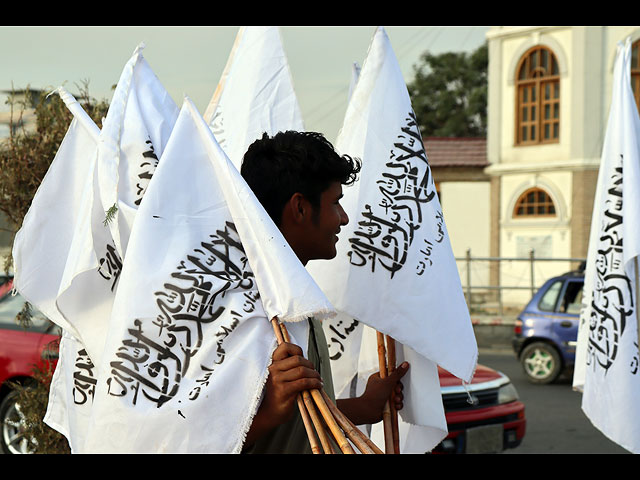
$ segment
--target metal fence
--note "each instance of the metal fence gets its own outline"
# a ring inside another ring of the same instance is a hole
[[[533,296],[542,283],[552,276],[561,274],[569,270],[576,270],[584,267],[585,258],[556,258],[536,257],[534,249],[530,251],[527,257],[474,257],[468,249],[465,257],[456,257],[467,304],[471,312],[494,313],[498,315],[505,315],[504,291],[529,290],[528,298]],[[503,265],[507,263],[511,264],[515,262],[525,262],[528,266],[525,282],[517,285],[505,284],[501,281],[504,271]],[[489,262],[488,276],[489,284],[473,284],[472,279],[473,265],[478,262]],[[536,274],[538,262],[552,262],[569,264],[569,268],[562,268],[552,269],[545,275]],[[523,302],[515,308],[522,308],[525,302]]]

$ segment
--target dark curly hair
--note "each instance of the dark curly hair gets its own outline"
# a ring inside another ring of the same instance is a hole
[[[360,161],[347,155],[339,155],[331,144],[321,133],[309,132],[286,131],[278,133],[272,137],[265,133],[261,138],[250,145],[244,156],[241,168],[241,174],[274,222],[279,226],[284,205],[297,192],[303,194],[317,212],[322,192],[326,190],[332,182],[338,181],[343,185],[350,185],[355,182],[361,167]]]

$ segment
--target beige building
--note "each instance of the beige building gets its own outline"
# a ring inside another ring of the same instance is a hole
[[[487,34],[489,53],[488,82],[488,127],[485,166],[481,162],[460,161],[464,156],[449,149],[451,155],[443,155],[442,143],[426,137],[425,145],[441,197],[441,201],[455,256],[463,259],[469,250],[473,257],[528,258],[532,251],[535,258],[578,259],[586,257],[591,217],[601,151],[609,113],[613,70],[617,43],[630,37],[634,47],[632,79],[636,99],[640,98],[640,67],[639,62],[640,26],[602,26],[570,27],[551,26],[547,27],[491,27]],[[470,276],[472,285],[519,286],[522,290],[503,290],[501,299],[507,304],[520,305],[530,297],[531,263],[526,261],[503,261],[497,269],[497,262],[472,262]],[[570,261],[535,261],[533,271],[534,283],[537,288],[549,277],[576,268],[579,263]],[[458,262],[462,283],[466,286],[467,272],[464,260]]]
[[[491,256],[522,257],[533,249],[535,256],[553,258],[586,258],[596,181],[610,104],[613,69],[617,43],[631,37],[635,52],[633,73],[636,97],[640,97],[638,63],[638,46],[640,38],[640,26],[588,27],[492,27],[487,34],[489,54],[487,159],[490,165],[485,169],[491,183]],[[535,269],[538,286],[548,277],[576,267],[572,262],[537,262]],[[501,281],[506,277],[517,278],[520,274],[514,262],[511,272],[503,266],[500,272]],[[527,296],[527,292],[512,292],[511,298]]]
[[[460,259],[464,259],[468,253],[475,257],[487,258],[491,252],[490,208],[491,204],[491,189],[490,178],[484,171],[488,164],[485,138],[454,138],[428,137],[423,140],[441,204],[454,255]],[[490,285],[490,277],[486,262],[474,262],[469,281],[473,285]],[[458,268],[464,285],[467,281],[466,261],[458,260]]]

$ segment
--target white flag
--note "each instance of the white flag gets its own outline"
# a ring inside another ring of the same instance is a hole
[[[276,339],[269,320],[274,316],[291,323],[293,339],[306,339],[306,317],[331,315],[333,310],[219,145],[203,118],[186,98],[171,136],[137,214],[117,292],[104,357],[98,368],[98,381],[85,452],[239,452],[259,402]]]
[[[43,420],[48,425],[65,436],[68,441],[71,452],[74,453],[81,450],[84,443],[85,435],[90,416],[97,379],[95,366],[89,356],[85,347],[74,337],[67,332],[63,330],[59,347],[59,356],[50,387],[47,409]]]
[[[431,427],[429,450],[447,435],[436,363],[466,382],[470,382],[477,362],[477,346],[439,201],[405,82],[385,31],[380,27],[375,34],[351,97],[336,145],[338,152],[362,159],[360,181],[344,190],[343,206],[350,219],[349,225],[343,228],[336,258],[327,262],[310,262],[308,268],[341,315],[326,324],[330,353],[344,362],[340,370],[348,372],[350,364],[358,357],[360,375],[377,370],[376,349],[365,342],[358,356],[347,352],[358,347],[358,331],[353,322],[332,323],[344,315],[392,337],[398,342],[398,358],[412,357],[416,367],[409,370],[402,382],[430,392],[436,403],[436,411],[409,388],[404,390],[408,403],[417,400],[412,408],[403,408],[400,415],[411,424]],[[349,377],[338,378],[337,393]]]
[[[59,363],[51,385],[49,402],[45,422],[66,436],[73,451],[79,450],[84,440],[85,423],[91,408],[91,400],[95,382],[95,363],[100,361],[129,233],[135,214],[177,117],[178,109],[141,54],[142,44],[135,51],[123,70],[94,149],[96,153],[91,177],[85,182],[85,198],[74,206],[79,212],[77,224],[62,227],[74,229],[73,240],[59,287],[57,305],[65,320]],[[105,205],[115,205],[118,210],[110,222],[106,222]],[[77,105],[69,94],[62,97],[70,105]],[[86,161],[81,155],[74,159],[78,162]],[[55,233],[42,231],[39,235]]]
[[[99,136],[96,165],[92,182],[86,184],[91,198],[80,208],[85,208],[76,227],[74,254],[69,257],[57,300],[58,307],[73,328],[70,332],[86,347],[93,361],[98,363],[111,313],[112,304],[124,258],[130,230],[137,210],[177,117],[178,109],[141,54],[143,46],[139,46],[125,66],[117,85]],[[111,219],[107,219],[107,210],[113,206],[117,209]]]
[[[59,88],[60,95],[66,102],[73,115],[69,128],[48,170],[35,194],[30,207],[15,238],[12,252],[15,270],[14,287],[29,302],[55,323],[67,330],[74,330],[56,308],[56,300],[68,258],[72,250],[74,227],[80,220],[83,213],[79,207],[87,202],[87,187],[90,183],[96,160],[96,144],[100,130],[75,100],[63,90]]]
[[[640,453],[640,384],[637,312],[637,258],[640,250],[640,121],[630,83],[630,39],[625,44],[619,43],[614,69],[611,108],[603,148],[595,199],[585,275],[583,302],[580,320],[573,387],[583,392],[582,408],[592,423],[610,439],[634,453]]]
[[[400,452],[404,454],[416,453],[423,454],[430,451],[446,437],[448,431],[440,386],[437,364],[414,351],[410,348],[396,342],[396,354],[397,364],[407,361],[410,365],[408,373],[402,378],[404,398],[403,407],[398,417],[399,431],[399,444]],[[363,324],[362,342],[358,362],[358,380],[355,394],[360,395],[363,391],[369,376],[379,370],[377,351],[377,332],[373,329]],[[383,423],[379,422],[372,426],[371,437],[374,442],[379,445],[385,445]]]
[[[343,228],[342,241],[337,244],[338,254],[334,260],[313,263],[308,266],[318,282],[337,309],[394,338],[467,382],[471,380],[477,360],[477,346],[441,209],[404,80],[384,29],[379,28],[376,32],[345,116],[345,121],[336,144],[338,151],[363,159],[360,180],[353,186],[345,189],[343,205],[350,217],[349,225]]]
[[[239,170],[243,156],[249,145],[259,138],[266,132],[271,136],[280,131],[290,130],[303,131],[304,127],[286,56],[282,45],[279,28],[273,27],[250,26],[240,28],[227,64],[214,94],[204,115],[221,147]]]
[[[361,69],[360,65],[356,62],[355,61],[352,65],[352,74],[351,81],[349,87],[349,91],[348,98],[350,99],[352,95],[354,89],[359,77]]]
[[[67,413],[67,394],[73,397],[72,384],[68,390],[61,385],[68,379],[72,380],[73,374],[68,366],[74,361],[69,357],[70,343],[77,343],[80,334],[75,324],[60,312],[56,303],[60,288],[75,262],[82,260],[93,254],[90,232],[87,238],[85,230],[90,228],[94,178],[99,134],[99,129],[74,98],[62,88],[56,90],[73,115],[72,122],[58,151],[34,198],[14,243],[13,253],[16,270],[15,286],[17,290],[63,330],[60,346],[60,356],[52,381],[48,409],[44,421],[58,431],[65,435],[73,449],[81,431],[82,419],[88,404],[78,404],[71,419]],[[83,245],[84,239],[90,243]]]
[[[170,135],[179,111],[177,106],[142,55],[144,44],[140,44],[136,49],[124,68],[115,91],[101,132],[98,162],[100,195],[104,212],[117,205],[117,218],[108,223],[116,248],[121,257],[124,257],[129,236],[136,212]]]

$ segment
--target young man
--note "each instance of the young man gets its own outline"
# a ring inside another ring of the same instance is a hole
[[[317,132],[280,132],[271,138],[266,134],[250,146],[243,159],[241,173],[303,264],[316,259],[329,259],[335,257],[340,228],[348,223],[349,219],[340,204],[342,185],[350,185],[355,181],[360,169],[360,163],[346,155],[340,156],[323,136]],[[333,400],[334,394],[327,345],[321,325],[316,319],[310,319],[308,358],[304,358],[299,346],[286,343],[278,347],[273,354],[263,399],[246,439],[244,451],[252,453],[311,453],[308,439],[297,408],[296,397],[301,391],[323,388]],[[392,394],[396,408],[402,408],[402,385],[399,381],[408,370],[406,363],[399,366],[393,374],[382,380],[377,372],[369,378],[365,391],[361,397],[337,400],[336,405],[355,425],[376,423],[381,420],[383,407]]]

